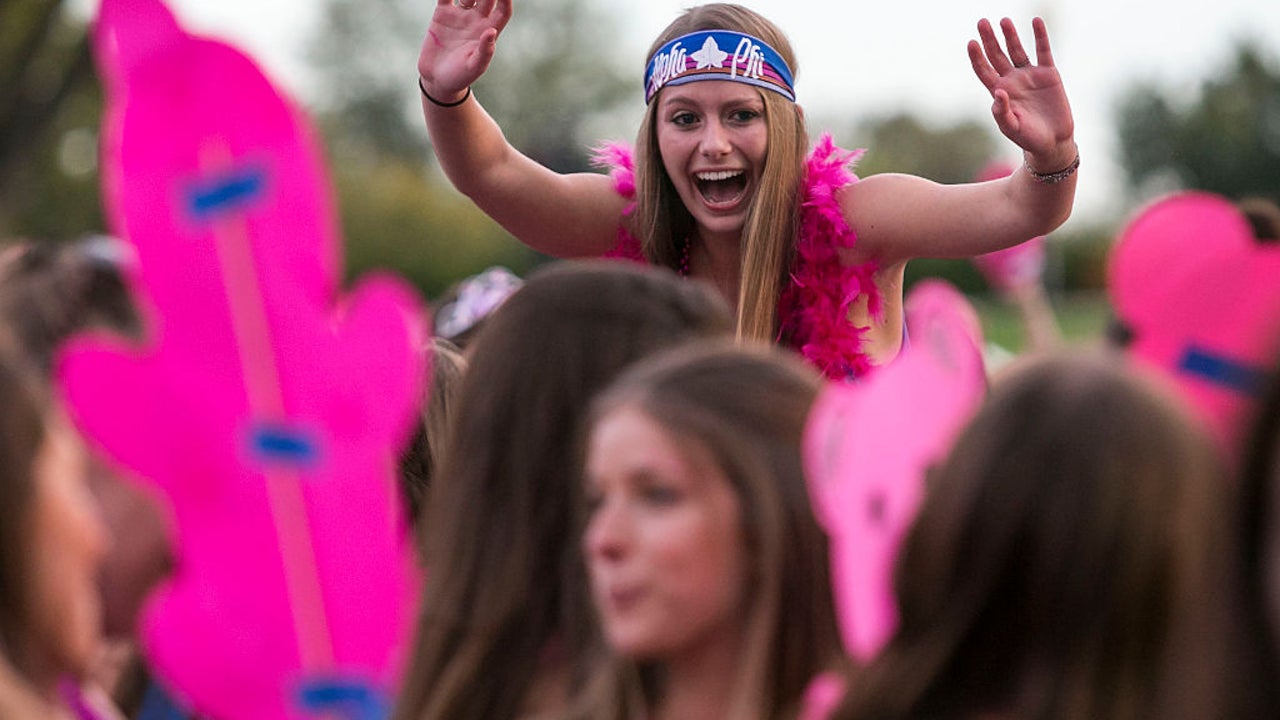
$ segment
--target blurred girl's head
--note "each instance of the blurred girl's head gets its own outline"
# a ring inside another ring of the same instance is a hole
[[[782,708],[794,708],[812,676],[837,664],[839,654],[828,577],[826,542],[811,513],[798,450],[805,421],[820,382],[798,359],[772,347],[739,348],[719,343],[706,343],[675,350],[636,366],[613,385],[595,402],[585,441],[586,510],[583,549],[588,561],[594,599],[606,640],[619,662],[602,683],[613,688],[599,691],[626,716],[653,714],[662,704],[669,675],[699,657],[733,657],[732,675],[737,679],[729,717],[776,717]],[[638,678],[637,687],[626,688],[625,677]]]
[[[582,414],[593,394],[628,364],[653,351],[697,337],[730,333],[728,310],[712,291],[661,269],[598,261],[560,264],[538,271],[488,319],[468,352],[469,364],[461,389],[446,457],[428,497],[424,549],[429,578],[415,651],[396,716],[400,718],[513,717],[544,691],[539,685],[550,671],[582,675],[586,649],[593,644],[586,585],[571,528],[572,509],[581,490],[573,469],[573,448]]]
[[[102,608],[96,584],[98,567],[109,540],[86,485],[86,456],[78,436],[59,411],[51,409],[40,390],[41,381],[16,369],[18,364],[0,360],[0,505],[4,510],[0,515],[0,649],[19,674],[42,694],[49,695],[63,676],[84,676],[101,639]]]
[[[901,621],[899,631],[880,657],[862,674],[838,718],[972,717],[987,712],[1013,718],[1118,718],[1198,716],[1215,689],[1206,674],[1220,658],[1215,644],[1226,638],[1207,594],[1220,588],[1209,578],[1222,568],[1222,476],[1210,445],[1167,392],[1128,372],[1119,356],[1048,357],[1006,373],[930,481],[929,493],[897,559],[896,585]],[[1188,633],[1197,633],[1199,663],[1182,666]]]

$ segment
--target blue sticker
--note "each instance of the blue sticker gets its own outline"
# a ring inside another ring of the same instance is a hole
[[[198,182],[188,192],[187,202],[189,210],[198,218],[204,220],[216,216],[242,210],[250,206],[264,194],[266,186],[266,173],[260,169],[250,169],[246,168],[233,171],[215,179]]]
[[[335,714],[347,720],[386,720],[390,714],[390,704],[385,696],[366,681],[352,678],[326,678],[309,680],[302,685],[297,696],[297,704],[305,712]]]
[[[263,424],[253,428],[250,434],[250,450],[255,459],[271,464],[280,464],[300,468],[312,466],[316,463],[320,455],[319,442],[310,434],[299,429],[276,425]]]
[[[187,720],[192,716],[185,710],[158,684],[153,681],[146,688],[141,706],[138,711],[137,720]]]
[[[1247,396],[1258,396],[1265,383],[1266,375],[1263,371],[1235,361],[1230,358],[1193,346],[1186,350],[1178,365],[1179,370],[1204,379]]]

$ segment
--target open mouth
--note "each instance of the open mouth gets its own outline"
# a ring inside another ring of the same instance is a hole
[[[696,185],[700,194],[706,203],[713,207],[721,207],[732,206],[743,198],[747,190],[747,176],[744,171],[724,171],[695,173]]]

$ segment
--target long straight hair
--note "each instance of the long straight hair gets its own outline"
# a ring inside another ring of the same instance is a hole
[[[894,575],[901,626],[877,660],[861,670],[833,720],[971,718],[987,713],[1025,720],[1060,720],[1234,717],[1222,712],[1226,679],[1217,675],[1227,663],[1232,607],[1223,520],[1226,478],[1207,438],[1167,391],[1127,371],[1119,355],[1044,357],[1003,377],[930,480],[930,491],[902,547]]]
[[[539,270],[489,318],[471,346],[443,462],[427,498],[423,540],[427,580],[412,656],[394,716],[398,720],[502,720],[515,717],[539,673],[554,664],[568,670],[571,685],[586,674],[591,649],[597,645],[582,563],[572,538],[572,509],[582,489],[571,469],[578,425],[592,396],[627,365],[651,352],[697,337],[730,334],[731,322],[725,304],[703,283],[683,282],[670,270],[605,261],[564,262]]]
[[[795,717],[805,690],[818,673],[840,668],[844,662],[833,611],[827,539],[813,517],[799,453],[804,424],[821,383],[814,371],[788,352],[762,343],[734,344],[706,341],[675,349],[634,366],[594,402],[587,431],[603,416],[622,407],[635,408],[662,426],[678,445],[708,454],[727,477],[740,503],[749,573],[745,638],[733,698],[725,717],[759,720]],[[600,670],[571,715],[622,720],[651,717],[662,701],[665,677],[661,663],[613,656]],[[578,526],[585,525],[585,509],[579,508]]]
[[[790,272],[796,239],[808,136],[800,107],[773,91],[761,91],[768,128],[767,152],[759,187],[748,213],[740,243],[742,259],[736,322],[738,338],[775,342],[779,331],[777,304]],[[637,203],[634,230],[650,263],[678,269],[684,243],[692,240],[693,222],[666,173],[657,139],[657,97],[648,106],[637,140]],[[776,25],[751,10],[735,4],[713,3],[686,10],[662,32],[649,51],[648,58],[669,40],[698,30],[721,29],[746,33],[762,39],[779,52],[794,74],[798,75],[797,59],[787,38]]]

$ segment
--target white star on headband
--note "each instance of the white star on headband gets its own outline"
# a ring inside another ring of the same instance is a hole
[[[728,57],[728,53],[721,50],[713,37],[708,37],[701,49],[690,56],[697,62],[695,69],[714,68],[722,67],[724,62]]]

